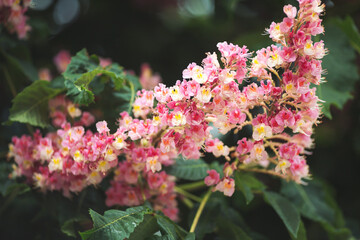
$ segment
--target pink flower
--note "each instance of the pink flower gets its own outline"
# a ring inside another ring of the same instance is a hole
[[[289,17],[287,18],[291,18],[292,19],[296,17],[297,11],[296,7],[293,6],[289,4],[287,6],[286,4],[283,8],[284,13]]]
[[[236,150],[238,150],[236,151],[242,155],[250,152],[254,145],[252,141],[248,140],[244,137],[244,138],[238,141],[237,143],[238,145]]]
[[[235,181],[231,178],[225,178],[217,184],[215,188],[215,190],[219,191],[224,193],[225,196],[227,196],[231,197],[233,194],[235,190]]]
[[[51,81],[52,78],[50,70],[47,68],[41,68],[38,73],[38,76],[40,80]]]
[[[219,173],[215,170],[212,169],[207,171],[208,175],[204,180],[204,181],[207,186],[211,186],[219,183],[220,179],[220,177]]]
[[[295,157],[297,155],[299,155],[302,150],[299,146],[294,143],[285,143],[287,144],[282,144],[279,149],[279,153],[281,157],[287,159],[291,159]]]
[[[277,114],[275,118],[278,124],[285,127],[285,126],[290,127],[294,126],[295,123],[295,119],[293,113],[289,110],[285,109],[287,110],[282,110]]]
[[[99,63],[100,66],[104,68],[112,64],[112,60],[109,58],[105,58],[99,57],[100,62]]]
[[[83,112],[82,116],[80,120],[81,124],[85,126],[89,126],[93,124],[95,122],[95,118],[91,113],[87,112]]]
[[[282,33],[286,33],[290,31],[291,27],[293,26],[294,20],[291,18],[285,18],[284,17],[283,22],[280,23],[280,29]]]
[[[246,114],[240,111],[242,110],[239,109],[235,109],[229,113],[229,122],[235,124],[239,124],[243,123],[246,119]]]
[[[289,62],[294,62],[296,60],[297,56],[297,55],[293,48],[289,47],[284,47],[280,53],[281,58],[285,61],[291,63]]]
[[[96,123],[96,127],[98,132],[101,134],[105,134],[109,132],[110,130],[107,126],[107,122],[105,121],[100,121]]]
[[[144,89],[150,90],[154,89],[154,87],[158,85],[162,80],[159,74],[155,73],[154,75],[152,71],[152,70],[149,65],[150,64],[144,63],[141,66],[141,71],[140,75],[139,80],[141,84]]]
[[[71,55],[69,51],[65,50],[61,50],[54,58],[54,62],[59,72],[60,73],[61,73],[65,72],[67,67],[71,60]]]

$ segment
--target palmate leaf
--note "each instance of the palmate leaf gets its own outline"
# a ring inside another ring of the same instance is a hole
[[[341,212],[335,201],[331,195],[327,190],[327,186],[317,180],[313,180],[306,186],[302,186],[289,181],[289,183],[285,182],[282,183],[281,193],[289,199],[298,209],[303,216],[307,218],[320,223],[327,232],[330,239],[351,239],[352,235],[351,231],[345,227],[345,222]]]
[[[160,228],[162,235],[162,236],[164,239],[175,240],[184,240],[185,238],[188,234],[188,232],[186,231],[171,220],[167,217],[160,214],[156,214],[155,217]]]
[[[67,95],[73,96],[74,102],[81,104],[87,105],[94,101],[94,94],[89,87],[92,81],[99,75],[104,75],[110,78],[114,86],[115,90],[119,90],[123,87],[125,80],[125,74],[123,71],[122,67],[115,63],[105,68],[99,65],[99,61],[98,57],[94,55],[89,56],[87,52],[84,48],[74,56],[71,61],[66,70],[63,74],[65,81],[65,85],[67,89]]]
[[[155,217],[149,214],[144,216],[144,220],[136,227],[134,231],[129,237],[130,240],[144,240],[153,235],[154,233],[159,231],[159,227],[157,223],[157,221]]]
[[[144,219],[144,215],[152,213],[150,209],[146,207],[141,206],[139,207],[129,208],[125,211],[113,210],[107,210],[103,216],[90,209],[90,214],[93,221],[93,228],[85,232],[81,232],[80,235],[83,239],[108,239],[121,240],[129,237]]]
[[[8,63],[14,67],[14,68],[20,72],[29,79],[29,80],[34,81],[38,79],[38,74],[35,68],[30,62],[19,59],[11,55],[12,54],[5,53],[2,51],[0,51],[0,53],[3,53]]]
[[[296,237],[290,233],[290,236],[292,240],[307,240],[306,229],[303,222],[301,221],[300,220],[300,224],[298,232]]]
[[[245,198],[247,204],[248,204],[253,200],[254,196],[253,192],[251,191],[261,191],[265,190],[266,186],[264,184],[251,174],[238,171],[236,172],[235,173],[235,184],[236,188],[240,190],[243,194]]]
[[[354,48],[355,49],[356,49],[359,54],[360,52],[360,33],[354,21],[351,16],[347,15],[345,19],[339,19],[341,18],[336,19],[336,23],[347,36],[351,43]]]
[[[254,236],[256,235],[247,224],[247,223],[244,219],[240,214],[238,210],[232,207],[228,197],[224,196],[224,194],[219,192],[214,192],[211,196],[206,204],[204,209],[201,215],[198,223],[195,229],[196,239],[206,239],[209,235],[213,236],[216,234],[216,239],[262,239],[264,238]],[[193,208],[188,216],[188,226],[190,227],[192,223],[199,205],[197,204]]]
[[[112,94],[118,99],[119,103],[118,105],[117,112],[127,111],[129,114],[131,111],[133,102],[134,102],[136,94],[136,92],[142,88],[140,83],[137,77],[133,75],[128,74],[125,76],[126,82],[122,85],[123,86]],[[116,84],[114,88],[117,88]]]
[[[61,231],[68,236],[76,238],[78,235],[76,229],[77,225],[81,222],[83,221],[87,221],[88,219],[82,216],[78,216],[67,220],[63,223],[61,227]]]
[[[27,123],[34,126],[45,127],[49,124],[49,120],[48,101],[56,96],[61,93],[64,89],[56,89],[49,87],[50,82],[38,80],[27,87],[13,99],[13,104],[10,110],[9,121],[15,121],[23,123]]]
[[[219,230],[221,234],[219,239],[224,240],[228,239],[239,240],[252,240],[252,238],[239,226],[238,226],[227,219],[225,218],[221,218],[218,222],[217,220]]]
[[[296,207],[286,198],[277,193],[268,191],[264,191],[264,198],[267,203],[273,207],[273,208],[282,220],[290,233],[291,234],[296,238],[297,236],[300,224],[300,215]]]
[[[192,160],[186,160],[181,157],[177,159],[176,160],[176,164],[175,164],[170,168],[169,173],[170,174],[182,179],[189,180],[199,180],[204,179],[207,175],[207,170],[209,170],[210,169],[207,163],[205,163],[202,159]]]
[[[349,40],[346,35],[342,32],[340,28],[336,26],[334,20],[327,23],[325,27],[327,30],[323,38],[325,45],[329,50],[329,54],[324,57],[323,62],[323,69],[326,69],[327,73],[325,76],[327,82],[318,86],[319,99],[326,101],[323,104],[323,112],[325,116],[331,119],[330,106],[333,105],[340,109],[341,109],[348,100],[352,98],[351,92],[354,90],[354,84],[359,78],[355,61],[355,52],[349,43]],[[342,26],[344,27],[350,22],[344,22]]]
[[[27,46],[19,43],[13,40],[5,35],[0,36],[0,53],[5,59],[9,66],[26,78],[32,82],[38,79],[38,73],[32,62],[29,50]],[[16,80],[18,79],[13,79]]]
[[[92,210],[89,211],[93,221],[93,228],[85,232],[81,232],[80,235],[83,239],[111,239],[118,240],[122,239],[137,240],[145,239],[182,240],[189,238],[190,240],[192,235],[186,231],[160,212],[155,212],[151,209],[145,206],[129,208],[125,211],[115,210],[110,210],[105,212],[104,216],[101,215]]]

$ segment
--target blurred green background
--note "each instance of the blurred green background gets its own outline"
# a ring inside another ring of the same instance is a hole
[[[161,76],[166,85],[174,84],[176,80],[181,79],[183,69],[191,62],[200,63],[206,52],[215,52],[217,42],[225,41],[248,46],[251,51],[270,45],[270,39],[263,34],[272,21],[281,21],[284,16],[282,9],[283,5],[290,3],[298,7],[296,1],[264,0],[127,0],[119,1],[101,0],[34,0],[28,14],[33,29],[28,42],[21,43],[30,49],[31,58],[36,68],[49,67],[55,75],[52,59],[61,49],[68,49],[73,54],[85,47],[89,52],[109,58],[139,75],[141,63],[147,62]],[[354,235],[360,238],[360,173],[360,135],[360,86],[359,81],[360,57],[351,38],[339,28],[328,34],[334,50],[330,50],[333,61],[327,60],[329,84],[338,92],[340,100],[336,101],[342,108],[331,107],[332,120],[324,117],[316,130],[315,141],[315,148],[308,160],[312,174],[323,178],[332,188],[334,196],[343,212],[348,225],[353,231]],[[56,235],[39,234],[45,229],[33,227],[32,223],[38,221],[28,217],[41,208],[37,202],[41,196],[27,198],[20,196],[15,202],[7,205],[1,212],[0,235],[7,236],[14,226],[21,228],[29,239],[46,239],[65,238],[51,221],[43,224],[54,228]],[[274,220],[273,209],[261,206],[244,215],[250,226],[272,239],[288,239],[286,231],[279,218]],[[334,0],[325,2],[327,6],[324,21],[331,28],[336,28],[335,21],[351,16],[357,26],[360,26],[360,0]],[[0,141],[0,151],[3,159],[12,135],[18,135],[27,130],[21,125],[15,124],[11,126],[1,126]],[[12,97],[7,84],[2,77],[0,93],[2,122],[7,120]],[[317,224],[305,221],[309,239],[327,239],[326,235]],[[23,82],[17,83],[16,87],[18,91],[30,83],[25,77]],[[104,203],[98,201],[98,210],[104,209]],[[332,67],[338,71],[336,75],[329,75],[334,71]],[[349,92],[353,97],[348,102]],[[21,205],[22,211],[16,208]]]

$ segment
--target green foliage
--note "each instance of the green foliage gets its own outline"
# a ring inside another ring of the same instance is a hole
[[[61,231],[68,236],[76,238],[78,235],[77,231],[76,231],[78,223],[87,220],[85,217],[74,217],[64,222],[64,223],[61,227]]]
[[[5,196],[8,190],[7,189],[15,182],[11,179],[9,179],[9,174],[11,171],[11,165],[4,161],[1,161],[0,164],[0,183],[1,181],[0,188],[0,192],[2,196]]]
[[[132,97],[126,99],[128,102],[131,98],[133,101],[135,94],[135,88],[134,83],[137,79],[130,79],[124,72],[122,67],[115,63],[105,68],[99,65],[99,61],[98,57],[94,55],[89,56],[87,52],[84,48],[74,56],[71,61],[63,75],[65,79],[65,85],[67,89],[67,95],[73,96],[74,102],[81,104],[87,105],[94,102],[94,93],[96,89],[92,90],[90,87],[94,80],[99,78],[100,75],[108,77],[111,81],[115,90],[119,90],[123,88],[127,84],[130,89],[123,90],[131,93]],[[103,88],[102,83],[100,82],[96,87]]]
[[[233,208],[228,201],[231,199],[218,192],[214,192],[211,196],[206,205],[201,215],[198,223],[195,230],[196,239],[207,239],[207,236],[216,234],[216,239],[261,239],[258,234],[254,233],[249,227],[246,222],[242,217],[237,209]],[[191,212],[188,218],[190,225],[196,213],[197,207],[195,206]]]
[[[347,15],[345,19],[343,19],[337,18],[336,21],[337,24],[341,29],[347,36],[354,49],[356,49],[359,54],[360,52],[360,33],[351,16]]]
[[[31,81],[34,81],[38,79],[38,73],[36,69],[33,65],[30,57],[30,53],[28,48],[24,45],[18,44],[11,39],[2,34],[0,41],[0,56],[2,56],[6,62],[7,65],[14,71],[21,74],[21,76],[26,78]]]
[[[258,191],[263,192],[261,191],[265,190],[266,186],[254,176],[251,174],[238,171],[236,171],[235,174],[235,184],[236,188],[240,190],[243,194],[246,200],[247,205],[248,204],[253,200],[254,196],[253,191]]]
[[[290,233],[290,236],[292,240],[307,240],[306,229],[304,224],[301,220],[300,223],[299,229],[297,235],[297,237]]]
[[[141,86],[137,77],[125,74],[120,66],[115,63],[103,69],[99,64],[98,58],[94,55],[88,56],[86,50],[81,50],[76,56],[72,58],[71,62],[63,75],[55,78],[51,83],[40,80],[36,81],[26,88],[14,98],[12,107],[10,110],[9,120],[23,123],[27,123],[34,126],[45,127],[49,125],[49,120],[48,101],[66,89],[68,95],[72,96],[77,103],[86,105],[94,101],[94,93],[99,94],[104,88],[104,84],[110,80],[113,88],[113,93],[116,97],[117,101],[111,101],[118,106],[117,113],[124,110],[131,111],[132,104],[135,98],[136,92]],[[109,110],[113,111],[114,107]],[[106,78],[102,78],[104,75]]]
[[[264,193],[264,198],[267,203],[273,207],[273,208],[282,220],[284,223],[289,232],[295,237],[297,237],[298,232],[300,224],[300,215],[297,209],[289,200],[282,196],[274,192],[266,191]]]
[[[202,159],[192,160],[187,160],[180,157],[176,159],[176,163],[170,168],[169,173],[170,174],[182,179],[189,180],[197,180],[204,179],[207,175],[207,170],[209,170],[210,169],[207,163],[205,163]]]
[[[135,99],[136,92],[142,88],[139,81],[137,77],[129,74],[127,74],[126,77],[126,81],[123,86],[113,93],[113,96],[118,99],[117,100],[118,105],[116,111],[119,112],[126,111],[130,113],[132,108],[132,105]]]
[[[134,232],[130,235],[129,239],[140,240],[144,240],[148,238],[148,236],[152,236],[155,233],[159,231],[159,226],[158,226],[156,218],[153,216],[148,214],[144,216],[144,220],[135,228]]]
[[[10,111],[9,121],[15,121],[23,123],[27,123],[34,126],[45,127],[49,124],[49,118],[48,101],[63,91],[62,89],[56,89],[49,87],[50,82],[38,80],[27,87],[13,99],[13,105]]]
[[[82,239],[117,239],[121,240],[129,237],[132,232],[134,232],[135,228],[144,220],[144,215],[150,213],[150,210],[148,208],[140,206],[141,207],[129,208],[125,211],[113,210],[107,210],[103,216],[90,209],[90,214],[93,221],[93,228],[85,232],[80,233]]]
[[[105,212],[104,216],[101,215],[92,210],[89,211],[93,221],[93,229],[80,233],[82,239],[123,239],[128,238],[129,240],[156,239],[166,239],[170,240],[185,239],[191,239],[191,235],[179,226],[161,213],[156,213],[148,207],[141,206],[139,207],[129,208],[125,211],[115,210],[109,210]]]
[[[32,81],[34,81],[38,79],[37,74],[37,72],[33,65],[29,62],[25,60],[21,59],[18,58],[10,54],[0,51],[0,53],[2,52],[8,63],[12,66],[18,71],[19,71],[29,79]]]
[[[164,236],[164,239],[175,240],[180,239],[184,239],[188,234],[188,232],[187,232],[171,220],[167,217],[160,214],[156,214],[155,217],[160,228],[162,235],[163,238]]]
[[[133,102],[134,102],[137,91],[141,89],[141,85],[137,77],[124,72],[122,67],[115,63],[112,64],[104,68],[100,66],[98,57],[94,55],[89,56],[86,50],[84,48],[74,56],[63,75],[64,84],[67,90],[67,95],[71,96],[75,103],[86,105],[93,103],[96,95],[99,95],[100,104],[99,102],[96,107],[104,109],[104,116],[109,119],[113,119],[117,116],[119,112],[126,111],[131,112]],[[61,85],[61,79],[58,79],[58,83],[54,84],[57,86]],[[108,91],[105,93],[100,95],[103,91]]]
[[[218,224],[219,230],[221,233],[220,239],[227,240],[225,239],[244,240],[252,240],[252,239],[243,229],[232,222],[226,219],[227,218],[222,218],[222,220],[217,222],[219,223]]]
[[[185,240],[195,240],[196,238],[194,237],[196,237],[195,233],[189,233],[185,238]]]
[[[4,196],[15,195],[20,195],[25,193],[31,190],[29,186],[27,184],[23,183],[14,183],[7,187],[5,194],[4,195]]]
[[[355,83],[359,78],[355,61],[355,51],[349,44],[347,36],[332,22],[328,22],[325,27],[326,29],[326,33],[323,38],[325,45],[328,49],[330,54],[324,57],[323,62],[323,69],[326,69],[327,73],[325,77],[327,82],[318,86],[319,94],[319,99],[326,101],[323,104],[323,112],[325,116],[331,119],[330,106],[334,104],[337,108],[341,109],[348,100],[352,98],[351,92],[353,91]],[[348,20],[346,22],[342,22],[342,28],[352,28],[354,27],[349,25],[352,23]]]
[[[284,195],[295,205],[301,214],[303,216],[316,222],[320,223],[327,232],[330,239],[350,239],[352,236],[351,231],[345,227],[345,223],[342,214],[335,201],[331,195],[325,184],[313,179],[307,186],[302,186],[292,182],[287,183],[283,181],[281,192]]]

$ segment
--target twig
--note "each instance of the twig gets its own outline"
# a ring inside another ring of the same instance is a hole
[[[208,200],[209,199],[212,192],[212,188],[211,190],[210,188],[203,198],[197,211],[194,219],[189,232],[194,232],[200,217],[205,206]]]
[[[200,202],[203,200],[199,197],[195,196],[195,195],[188,192],[176,186],[175,185],[174,189],[176,192],[188,198],[198,202]]]

